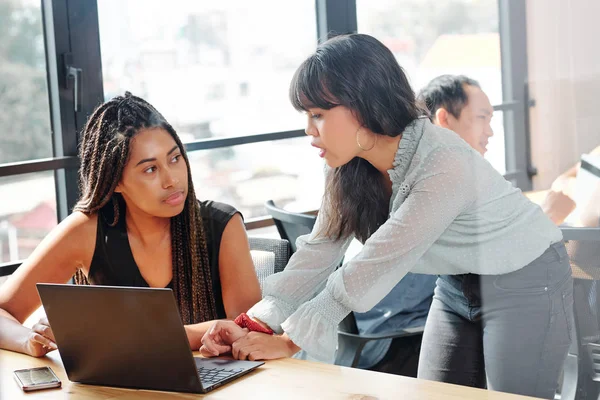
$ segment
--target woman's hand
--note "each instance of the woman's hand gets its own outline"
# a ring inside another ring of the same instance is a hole
[[[550,190],[541,206],[544,212],[556,225],[560,225],[576,207],[576,203],[568,196],[562,192],[557,192]]]
[[[53,350],[57,349],[54,336],[51,328],[47,319],[44,317],[39,320],[32,328],[28,336],[24,345],[24,352],[35,357],[41,357]]]
[[[290,357],[302,349],[296,346],[286,334],[280,335],[273,335],[257,332],[251,332],[234,342],[231,347],[233,357],[240,360],[266,360]]]
[[[216,321],[204,335],[202,338],[202,345],[200,349],[201,354],[206,357],[214,357],[231,351],[231,345],[236,341],[248,334],[248,330],[239,326],[234,321]]]

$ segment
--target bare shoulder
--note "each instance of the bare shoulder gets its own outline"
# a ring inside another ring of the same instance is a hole
[[[57,233],[61,238],[65,245],[69,247],[73,247],[74,253],[77,253],[84,268],[88,266],[94,251],[95,247],[98,216],[97,212],[88,214],[77,211],[75,211],[61,222],[57,228]]]
[[[235,237],[236,239],[240,239],[247,242],[247,237],[244,223],[242,218],[240,214],[236,212],[231,218],[226,225],[223,232],[223,236],[222,240],[227,237],[228,238]]]
[[[62,221],[49,233],[26,261],[23,265],[38,264],[45,264],[49,260],[56,262],[60,261],[62,265],[70,266],[70,270],[83,267],[85,270],[91,261],[95,247],[97,224],[97,213],[87,214],[76,211]]]
[[[236,212],[231,218],[226,225],[221,238],[221,243],[219,253],[219,265],[221,270],[224,268],[242,267],[244,266],[239,264],[240,260],[246,258],[251,261],[248,239],[243,220],[240,214]]]
[[[86,237],[91,235],[95,235],[97,227],[98,214],[96,213],[87,214],[79,211],[75,211],[61,222],[61,225],[65,224],[64,225],[65,232],[71,235],[85,235]]]

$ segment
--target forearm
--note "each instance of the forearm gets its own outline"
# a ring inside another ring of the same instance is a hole
[[[569,197],[562,192],[556,192],[552,190],[548,192],[548,193],[541,206],[544,213],[557,225],[561,225],[569,215],[576,207],[576,203]]]
[[[285,332],[282,336],[282,337],[287,343],[289,350],[289,357],[290,357],[302,350],[300,347],[296,345],[286,333]]]
[[[550,206],[546,205],[542,205],[542,211],[551,219],[553,223],[557,225],[561,225],[564,221],[568,215],[569,214],[559,212],[559,211]]]
[[[201,339],[204,335],[217,320],[208,321],[196,324],[186,325],[184,327],[192,350],[198,350],[202,345]]]
[[[24,343],[26,343],[30,333],[30,329],[24,326],[8,313],[3,310],[0,310],[0,348],[21,353],[26,353]]]
[[[265,282],[263,288],[263,298],[246,312],[251,318],[259,319],[276,332],[281,333],[281,324],[303,304],[316,296],[322,289],[329,276],[339,265],[347,248],[352,240],[352,236],[338,241],[315,240],[311,242],[305,237],[300,237],[297,242],[299,248],[290,260],[284,271],[270,276]]]
[[[5,317],[11,320],[18,322],[18,321],[13,315],[1,308],[0,309],[0,317]]]

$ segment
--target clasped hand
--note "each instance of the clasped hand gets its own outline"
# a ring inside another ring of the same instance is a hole
[[[266,360],[289,357],[296,353],[300,349],[285,335],[273,335],[257,332],[250,332],[248,329],[240,327],[232,321],[217,321],[205,334],[202,339],[202,346],[200,349],[201,354],[206,357],[213,357],[231,352],[232,356],[236,359],[243,360]]]

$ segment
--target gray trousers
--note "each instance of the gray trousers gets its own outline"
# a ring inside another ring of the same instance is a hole
[[[440,276],[437,281],[433,301],[426,324],[421,350],[418,372],[418,378],[445,382],[517,394],[553,399],[563,365],[573,335],[573,285],[568,256],[563,242],[552,245],[538,258],[520,270],[502,275],[464,275]]]

